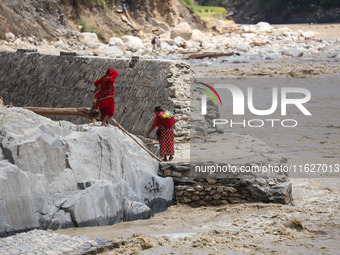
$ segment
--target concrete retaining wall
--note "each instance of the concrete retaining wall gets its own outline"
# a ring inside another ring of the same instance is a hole
[[[119,73],[115,85],[115,91],[116,111],[114,117],[124,127],[129,131],[135,134],[145,134],[154,119],[153,107],[160,105],[173,111],[178,122],[175,127],[175,135],[179,136],[189,133],[189,125],[187,121],[189,117],[189,86],[194,73],[186,63],[177,61],[130,59],[113,59],[94,57],[80,57],[44,55],[36,53],[18,53],[0,52],[0,95],[4,98],[5,104],[12,104],[16,106],[61,107],[91,107],[94,91],[94,81],[104,75],[108,68],[115,68]],[[86,123],[88,120],[78,118],[66,119],[76,123]],[[55,117],[51,119],[62,119]]]

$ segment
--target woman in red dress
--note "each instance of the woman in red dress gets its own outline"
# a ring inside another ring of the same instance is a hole
[[[113,86],[115,81],[115,79],[118,75],[117,71],[113,69],[108,69],[105,75],[99,79],[94,83],[96,87],[100,90],[96,92],[94,96],[96,104],[96,105],[99,109],[101,116],[103,117],[102,126],[109,126],[109,119],[114,115],[115,109],[115,102],[113,98],[114,94],[115,87]]]
[[[159,106],[155,108],[155,110],[156,116],[153,122],[151,127],[145,136],[146,137],[148,137],[150,133],[154,130],[155,127],[159,127],[156,133],[157,135],[157,139],[159,140],[160,148],[160,154],[162,158],[163,156],[163,161],[168,161],[167,156],[169,156],[169,160],[172,160],[174,157],[174,137],[173,126],[176,122],[175,118],[174,117],[171,112],[167,110],[167,111],[164,110]]]

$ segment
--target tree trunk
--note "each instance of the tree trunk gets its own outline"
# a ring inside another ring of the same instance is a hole
[[[212,58],[224,56],[230,56],[234,55],[234,52],[203,52],[204,53],[194,54],[191,55],[187,58],[190,59],[195,59]]]
[[[82,107],[74,108],[57,108],[37,107],[23,107],[23,108],[34,112],[40,115],[53,115],[72,116],[79,116],[84,117],[90,119],[94,119],[99,114],[98,110],[91,108]]]

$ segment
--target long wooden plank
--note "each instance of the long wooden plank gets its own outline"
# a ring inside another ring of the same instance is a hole
[[[195,59],[212,58],[226,56],[230,56],[234,55],[234,52],[202,52],[204,53],[194,54],[191,55],[187,58],[191,59]]]
[[[23,108],[34,112],[40,115],[53,115],[72,116],[78,116],[85,117],[89,119],[91,119],[90,115],[91,111],[91,108],[82,107],[74,108],[56,108],[38,107],[23,107]]]

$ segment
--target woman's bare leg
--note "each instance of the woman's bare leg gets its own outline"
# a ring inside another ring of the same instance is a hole
[[[109,115],[105,115],[103,120],[101,126],[105,126],[108,125],[109,119],[110,118]]]

